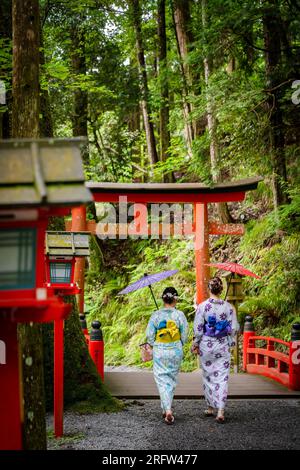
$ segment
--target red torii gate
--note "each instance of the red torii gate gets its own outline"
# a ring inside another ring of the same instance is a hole
[[[127,203],[141,203],[145,204],[154,203],[189,203],[194,205],[194,218],[191,233],[195,234],[196,291],[198,303],[203,301],[207,296],[207,284],[209,277],[209,243],[209,234],[218,234],[241,235],[245,232],[242,224],[220,224],[208,221],[208,203],[231,202],[244,200],[246,192],[256,189],[263,177],[254,177],[246,179],[207,186],[201,183],[106,183],[90,182],[86,183],[87,188],[91,191],[95,202],[102,202],[119,203],[121,197],[126,197]],[[72,209],[72,231],[89,231],[95,234],[96,226],[86,219],[86,211],[85,206]],[[84,299],[83,295],[84,279],[84,260],[78,260],[76,266],[75,279],[82,291],[78,299],[80,313],[84,313]]]

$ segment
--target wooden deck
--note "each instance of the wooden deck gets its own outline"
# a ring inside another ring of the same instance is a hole
[[[291,391],[286,388],[275,381],[256,375],[240,373],[241,374],[231,374],[229,382],[229,398],[285,398],[300,397],[300,392]],[[155,382],[151,371],[144,371],[140,372],[105,372],[105,383],[113,395],[120,398],[138,398],[149,399],[158,398],[158,394]],[[203,397],[202,380],[202,375],[200,371],[195,372],[179,374],[179,380],[175,394],[175,398],[182,399],[186,399],[199,398]]]

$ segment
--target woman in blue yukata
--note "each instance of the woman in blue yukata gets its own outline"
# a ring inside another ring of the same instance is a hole
[[[223,289],[222,280],[218,277],[211,279],[208,285],[210,293],[210,297],[205,301],[198,305],[196,312],[194,324],[194,339],[192,347],[192,352],[199,354],[203,373],[203,386],[205,397],[208,407],[205,411],[205,416],[214,416],[215,408],[217,412],[216,422],[225,423],[224,412],[228,391],[228,384],[231,354],[230,349],[234,344],[235,335],[239,328],[234,307],[228,302],[220,299],[220,295]]]
[[[163,418],[167,424],[173,424],[174,420],[172,409],[172,403],[178,376],[183,356],[183,344],[187,342],[188,336],[188,323],[183,312],[175,308],[178,297],[177,291],[173,287],[169,287],[164,290],[162,297],[164,304],[164,308],[153,313],[149,321],[146,333],[148,342],[153,348],[153,369],[155,381],[160,395]]]

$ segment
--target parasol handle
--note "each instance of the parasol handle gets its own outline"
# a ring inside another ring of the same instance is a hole
[[[152,297],[156,306],[157,310],[159,310],[159,308],[153,292],[151,285],[147,286],[149,287]]]

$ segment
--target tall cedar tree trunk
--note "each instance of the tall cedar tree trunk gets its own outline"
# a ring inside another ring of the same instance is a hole
[[[0,67],[0,79],[5,81],[6,90],[5,95],[7,108],[4,112],[0,112],[0,139],[4,138],[9,138],[11,133],[11,114],[12,98],[11,93],[9,90],[10,87],[7,79],[10,75],[10,71]],[[0,4],[0,38],[6,42],[11,41],[12,37],[12,23],[11,4],[11,0],[2,0]]]
[[[181,0],[174,0],[171,4],[176,43],[180,61],[182,84],[183,113],[185,126],[185,137],[187,149],[189,156],[192,156],[192,144],[194,136],[194,131],[191,116],[191,106],[189,102],[189,97],[191,81],[191,76],[187,62],[188,47],[192,39],[188,27],[188,23],[190,19],[189,6],[189,1]]]
[[[72,304],[72,313],[65,322],[64,335],[64,402],[65,406],[69,406],[81,401],[90,401],[91,406],[98,405],[101,403],[101,409],[118,409],[118,404],[104,387],[97,372],[89,354],[87,346],[82,334],[76,301],[74,297],[68,297],[63,300]],[[42,324],[44,356],[45,394],[47,409],[53,411],[53,323]],[[40,135],[43,137],[53,137],[53,131],[49,94],[47,90],[41,91],[41,105],[42,117],[40,123]],[[65,229],[63,217],[54,217],[50,222],[48,230],[62,231]],[[88,211],[96,216],[94,203],[91,203]],[[44,58],[43,49],[41,49],[41,64],[44,64]],[[99,257],[98,253],[93,251],[93,261]]]
[[[79,320],[78,310],[75,298],[64,298],[64,302],[69,302],[73,305],[72,313],[65,322],[64,335],[64,402],[66,406],[73,404],[82,399],[83,395],[85,400],[91,399],[88,393],[92,383],[94,390],[93,399],[97,401],[108,398],[103,404],[103,408],[109,404],[110,400],[107,391],[102,390],[103,386],[95,369],[93,362],[90,358],[86,344],[83,338]],[[44,354],[45,390],[46,406],[48,410],[53,410],[53,323],[42,325]],[[48,90],[41,90],[41,108],[40,133],[41,137],[53,137],[53,129],[50,102]],[[49,225],[48,230],[65,230],[64,218],[53,217]],[[40,62],[43,67],[45,61],[42,37],[42,30],[41,33],[41,49]],[[95,204],[91,203],[89,211],[95,213]],[[85,393],[82,391],[87,387]],[[111,403],[112,408],[115,403]]]
[[[280,65],[281,67],[281,48],[285,47],[281,43],[281,21],[278,0],[271,0],[265,3],[263,18],[264,33],[265,59],[266,85],[269,91],[269,95],[268,104],[270,112],[270,148],[272,156],[273,182],[273,197],[275,210],[280,205],[286,203],[288,199],[283,187],[287,182],[287,174],[285,154],[284,148],[285,144],[283,124],[283,114],[280,104],[280,100],[282,96],[282,88],[277,86],[281,83]]]
[[[51,112],[50,103],[49,93],[47,89],[42,89],[40,95],[40,137],[53,137],[53,125]],[[43,32],[41,27],[40,34],[40,45],[41,43],[40,52],[40,65],[42,68],[45,64],[44,44],[43,41]]]
[[[222,177],[218,168],[219,159],[218,144],[216,130],[217,132],[217,122],[215,116],[213,101],[208,90],[206,94],[207,106],[207,126],[210,139],[210,163],[213,181],[215,183],[221,182]],[[228,223],[233,222],[233,220],[228,209],[228,205],[225,203],[218,203],[217,208],[219,217],[222,223]],[[212,59],[208,56],[208,52],[206,52],[206,56],[204,59],[204,66],[205,82],[207,90],[209,86],[209,79],[211,72],[211,65]],[[206,0],[202,0],[202,24],[204,33],[207,27],[206,6]]]
[[[167,46],[166,27],[165,0],[158,0],[157,18],[158,24],[158,44],[159,50],[158,52],[159,68],[160,96],[160,157],[163,162],[167,159],[167,152],[170,144],[169,121],[169,92],[167,70]],[[164,175],[164,181],[172,181],[172,174]]]
[[[140,107],[138,103],[137,105],[133,107],[128,117],[128,122],[127,120],[128,128],[129,132],[134,133],[138,133],[140,129]],[[141,167],[140,166],[141,158],[141,154],[139,145],[135,144],[135,139],[131,147],[131,155],[132,169],[132,173],[134,173],[135,169],[142,171]]]
[[[13,28],[13,92],[12,133],[14,138],[39,138],[39,124],[40,102],[39,88],[40,32],[39,0],[13,0],[12,20]],[[19,326],[19,338],[22,362],[24,399],[24,449],[46,449],[46,433],[43,364],[42,330],[40,324],[24,324]]]
[[[78,309],[75,297],[64,297],[64,302],[72,304],[72,312],[65,322],[64,333],[64,404],[66,407],[71,405],[82,406],[82,401],[89,407],[94,407],[100,411],[111,411],[121,409],[121,404],[112,397],[102,382],[88,351],[82,332],[79,319]],[[46,405],[48,410],[53,410],[53,323],[42,324],[43,332],[45,383]],[[44,90],[41,94],[41,107],[42,111],[41,128],[40,132],[43,137],[52,137],[53,133],[50,103],[48,91]],[[91,242],[91,263],[94,267],[102,255],[96,239]],[[48,230],[64,230],[64,218],[55,217],[49,223]],[[96,220],[95,206],[92,202],[88,209],[94,216]],[[43,49],[41,55],[41,63],[44,63]],[[99,267],[96,274],[99,278]]]
[[[74,137],[88,137],[88,92],[79,88],[74,91],[74,105],[72,122],[73,134]],[[72,59],[72,67],[74,75],[86,75],[85,41],[85,32],[77,25],[73,25],[70,32],[72,45],[72,51],[71,55]],[[89,164],[89,158],[88,143],[82,148],[82,157],[85,164]]]
[[[141,24],[141,14],[139,0],[128,0],[131,7],[132,18],[135,34],[137,54],[139,67],[140,81],[141,101],[141,105],[146,136],[146,139],[148,154],[150,160],[150,164],[153,165],[158,162],[158,158],[154,133],[153,124],[151,120],[151,113],[149,101],[149,97],[148,82],[146,68],[142,35]]]

